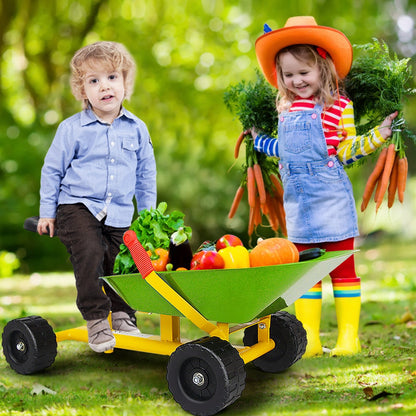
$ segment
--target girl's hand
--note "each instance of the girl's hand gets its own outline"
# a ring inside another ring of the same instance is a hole
[[[49,218],[40,218],[37,225],[37,231],[39,235],[47,234],[51,237],[55,236],[54,235],[55,225],[55,219]]]
[[[386,139],[391,136],[392,132],[390,126],[391,128],[392,121],[397,117],[398,113],[398,111],[396,111],[385,118],[385,119],[381,124],[379,130],[380,128],[380,133],[383,138]]]
[[[256,138],[258,134],[256,128],[254,127],[250,128],[252,129],[247,129],[244,133],[244,135],[248,135],[251,134],[253,140],[255,140],[255,138]]]

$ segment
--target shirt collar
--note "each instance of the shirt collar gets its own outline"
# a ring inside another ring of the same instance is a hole
[[[85,126],[92,123],[97,122],[99,122],[103,124],[109,124],[104,122],[94,113],[94,112],[90,106],[88,108],[84,109],[81,113],[81,126]],[[129,119],[133,119],[134,118],[132,114],[127,110],[123,107],[122,106],[119,115],[115,118],[118,118],[125,117]]]

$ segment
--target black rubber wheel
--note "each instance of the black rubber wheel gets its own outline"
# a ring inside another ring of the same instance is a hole
[[[57,354],[57,345],[55,333],[47,321],[39,316],[28,316],[30,317],[21,318],[10,321],[5,327],[2,336],[2,346],[5,357],[11,368],[20,374],[28,375],[41,371],[52,365]]]
[[[257,368],[265,372],[278,373],[286,370],[301,358],[305,351],[307,343],[306,333],[300,321],[294,316],[284,311],[281,311],[271,315],[271,320],[270,337],[276,344],[274,349],[254,360],[253,363]],[[257,325],[245,328],[243,342],[245,346],[252,346],[258,342],[258,332]]]
[[[170,358],[167,368],[167,379],[169,388],[176,402],[178,402],[184,410],[195,415],[206,416],[216,414],[239,398],[245,386],[245,374],[244,363],[236,349],[228,342],[217,337],[206,337],[199,340],[184,344],[177,348]]]

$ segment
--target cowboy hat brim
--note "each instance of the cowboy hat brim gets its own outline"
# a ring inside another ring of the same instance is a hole
[[[347,37],[341,32],[333,28],[322,26],[293,26],[285,27],[267,33],[261,36],[256,40],[255,47],[257,58],[261,69],[265,77],[270,84],[278,88],[277,82],[276,65],[275,59],[278,52],[282,49],[289,46],[299,44],[308,44],[323,48],[328,52],[333,61],[339,77],[342,79],[347,75],[352,65],[353,53],[352,46]]]

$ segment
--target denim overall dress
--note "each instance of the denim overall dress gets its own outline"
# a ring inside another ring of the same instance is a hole
[[[288,239],[297,243],[314,243],[339,241],[359,235],[357,221],[357,216],[351,183],[341,164],[336,156],[328,156],[328,152],[321,119],[322,106],[316,104],[314,109],[306,111],[284,112],[279,115],[278,135],[279,145],[280,169],[284,190],[284,205],[286,216]]]

